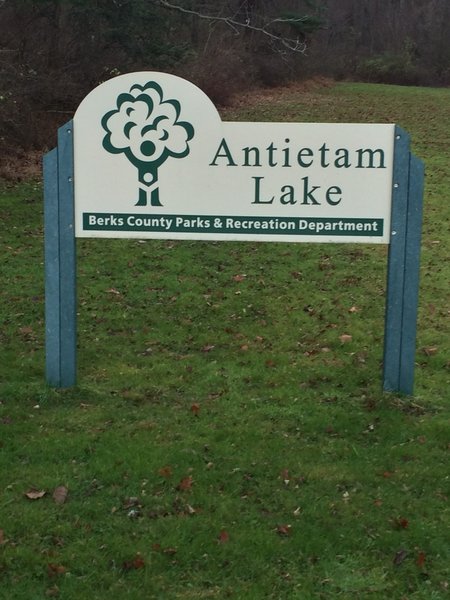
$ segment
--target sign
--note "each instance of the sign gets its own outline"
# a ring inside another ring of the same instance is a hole
[[[76,237],[100,237],[307,242],[389,243],[383,369],[383,390],[411,394],[413,390],[424,170],[422,162],[411,153],[409,135],[397,125],[359,124],[250,123],[222,122],[213,104],[197,87],[182,79],[164,73],[134,73],[111,79],[91,92],[81,104],[72,120],[58,130],[58,146],[44,156],[44,188],[46,313],[46,374],[49,385],[66,388],[76,383]]]
[[[338,242],[389,243],[394,149],[394,125],[373,124],[261,123],[222,122],[216,108],[201,90],[187,81],[165,73],[141,72],[119,76],[99,86],[84,99],[74,116],[75,220],[77,237],[100,237],[309,242]]]

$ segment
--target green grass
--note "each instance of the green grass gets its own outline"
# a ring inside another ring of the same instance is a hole
[[[449,175],[450,91],[355,84],[341,84],[296,95],[291,92],[227,111],[225,119],[397,122],[411,133],[414,152],[426,161],[427,170],[415,398],[385,394],[380,391],[386,266],[386,249],[377,246],[82,240],[78,241],[79,383],[73,390],[51,390],[44,383],[42,185],[38,183],[2,188],[0,199],[2,247],[0,405],[0,598],[32,600],[56,596],[68,600],[116,598],[349,599],[443,599],[448,597],[448,547],[449,255],[450,182]],[[59,484],[69,487],[68,501],[58,506],[51,495]],[[28,500],[23,494],[33,488],[48,491],[42,499]],[[343,333],[353,336],[347,344],[339,339]]]

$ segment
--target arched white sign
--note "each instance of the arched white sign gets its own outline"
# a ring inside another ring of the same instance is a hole
[[[158,72],[140,72],[119,76],[97,87],[83,100],[74,117],[75,215],[77,237],[161,238],[265,241],[389,243],[394,145],[394,124],[352,124],[223,122],[211,100],[198,88],[180,77]]]

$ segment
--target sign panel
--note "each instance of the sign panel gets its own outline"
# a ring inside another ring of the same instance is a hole
[[[163,73],[141,72],[119,76],[95,88],[82,102],[74,117],[75,223],[76,237],[96,237],[313,242],[389,243],[394,149],[394,125],[376,124],[285,123],[223,122],[211,101],[200,89],[183,79]]]

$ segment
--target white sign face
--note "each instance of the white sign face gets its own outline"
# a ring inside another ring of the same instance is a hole
[[[85,237],[322,242],[389,243],[394,141],[394,125],[374,124],[278,123],[222,122],[216,108],[202,91],[186,80],[165,73],[139,72],[116,77],[97,87],[83,100],[74,117],[75,211],[76,237]]]

